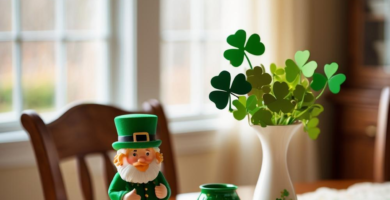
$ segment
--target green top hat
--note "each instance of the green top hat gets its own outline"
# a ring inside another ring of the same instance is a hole
[[[114,119],[118,134],[118,141],[113,143],[112,145],[115,150],[118,150],[124,148],[135,148],[133,149],[142,148],[146,148],[159,147],[161,144],[161,140],[157,140],[156,138],[157,116],[148,114],[128,114],[119,116]]]

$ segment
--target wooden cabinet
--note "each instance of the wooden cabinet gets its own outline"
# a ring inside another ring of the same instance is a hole
[[[379,98],[381,89],[386,86],[390,86],[390,23],[389,14],[385,14],[385,9],[387,5],[390,9],[390,0],[349,0],[348,11],[348,64],[346,72],[347,76],[347,80],[345,85],[339,95],[332,96],[331,100],[334,104],[337,113],[334,119],[334,141],[335,145],[334,154],[335,161],[333,165],[333,178],[350,179],[373,179],[374,148]]]

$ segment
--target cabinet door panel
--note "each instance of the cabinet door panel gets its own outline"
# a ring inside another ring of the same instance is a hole
[[[351,135],[361,137],[369,138],[373,138],[375,135],[377,119],[377,108],[364,107],[350,106],[345,106],[341,113],[341,118],[343,121],[340,127],[343,135]]]

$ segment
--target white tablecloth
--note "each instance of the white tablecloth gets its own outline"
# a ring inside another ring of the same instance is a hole
[[[343,190],[339,190],[327,188],[320,188],[313,192],[303,194],[298,196],[298,200],[390,200],[390,182],[386,183],[379,184],[375,183],[359,183],[351,186],[347,189]]]

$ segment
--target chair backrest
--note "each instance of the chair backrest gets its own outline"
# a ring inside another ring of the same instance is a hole
[[[177,185],[174,160],[167,120],[162,107],[157,100],[151,100],[143,104],[144,110],[139,112],[131,112],[119,109],[112,106],[93,104],[81,104],[72,107],[51,123],[45,124],[39,115],[33,111],[24,111],[21,117],[21,122],[23,126],[29,134],[34,150],[40,174],[44,195],[46,200],[67,200],[64,184],[59,165],[61,160],[71,157],[75,157],[77,161],[77,166],[79,175],[79,179],[84,199],[89,200],[94,199],[90,174],[84,157],[89,154],[98,153],[102,155],[104,162],[105,181],[107,189],[116,172],[116,169],[108,155],[108,152],[113,150],[111,144],[117,140],[117,135],[114,120],[115,116],[132,113],[148,113],[158,115],[157,137],[163,141],[160,147],[162,153],[165,155],[162,170],[172,189],[172,196],[177,195]]]
[[[390,87],[387,87],[382,90],[379,103],[378,116],[377,129],[375,145],[374,162],[374,182],[382,182],[390,180],[390,174],[389,170],[385,170],[386,168],[389,169],[390,165],[390,137],[387,137],[388,132],[390,135],[390,130],[388,125],[390,122],[390,116],[389,118],[390,111],[389,106],[390,108]],[[388,144],[386,147],[386,143]]]

